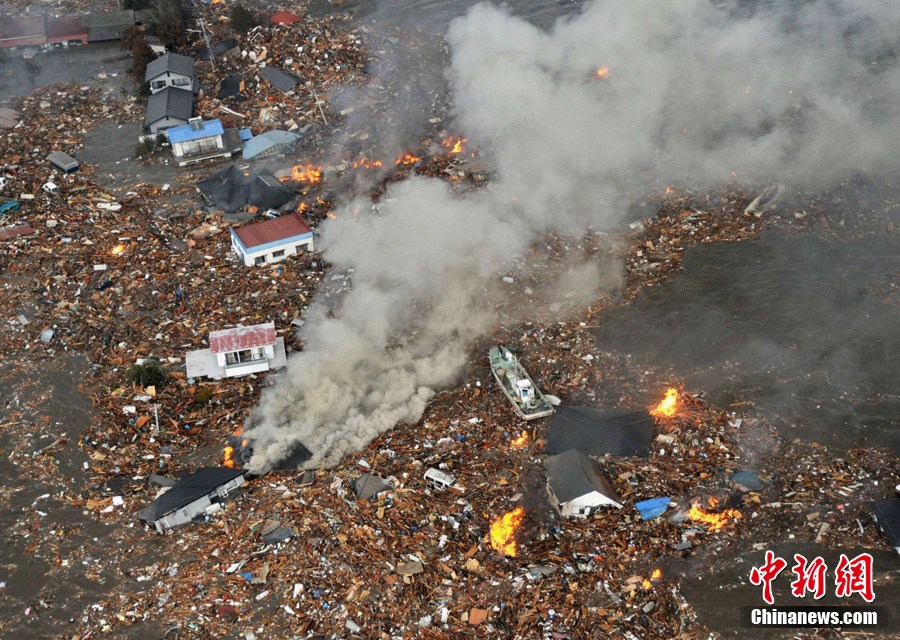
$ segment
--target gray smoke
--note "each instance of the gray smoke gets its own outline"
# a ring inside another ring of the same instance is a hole
[[[753,11],[716,7],[706,0],[644,0],[631,3],[596,1],[575,18],[561,20],[546,32],[500,8],[482,3],[451,24],[447,37],[452,53],[450,75],[459,129],[483,150],[498,175],[488,190],[459,197],[437,180],[415,178],[388,190],[379,215],[355,217],[351,211],[367,203],[353,203],[322,228],[326,258],[340,270],[352,269],[353,289],[333,313],[314,304],[303,332],[305,351],[293,357],[278,383],[266,392],[247,426],[257,445],[250,469],[263,472],[282,456],[298,440],[315,453],[310,465],[330,465],[401,421],[417,422],[432,394],[457,380],[466,364],[468,346],[494,322],[497,272],[547,229],[580,232],[588,225],[601,230],[616,221],[625,191],[684,181],[714,184],[733,179],[749,182],[771,179],[811,187],[857,171],[896,172],[899,158],[893,146],[900,133],[900,79],[893,57],[900,26],[900,4],[840,0],[782,3]],[[607,77],[593,77],[599,67],[609,67]]]

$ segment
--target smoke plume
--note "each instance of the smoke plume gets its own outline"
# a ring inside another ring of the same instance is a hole
[[[500,8],[481,3],[452,23],[447,35],[452,54],[450,70],[458,128],[482,149],[498,176],[487,190],[459,197],[437,179],[413,178],[388,190],[380,214],[354,217],[353,211],[366,203],[353,203],[322,227],[325,256],[339,270],[352,270],[353,289],[333,313],[313,305],[303,332],[305,351],[291,358],[286,372],[266,394],[247,424],[257,446],[249,468],[261,472],[276,462],[290,444],[300,441],[315,454],[310,465],[330,465],[401,421],[417,422],[435,391],[452,384],[465,368],[468,345],[492,324],[497,274],[507,260],[547,230],[580,231],[589,225],[601,230],[617,220],[625,191],[687,181],[710,185],[735,178],[749,184],[771,179],[809,188],[858,171],[896,172],[900,158],[893,147],[900,131],[900,78],[893,58],[900,29],[900,4],[840,0],[716,6],[706,0],[642,0],[634,2],[596,1],[544,31]]]

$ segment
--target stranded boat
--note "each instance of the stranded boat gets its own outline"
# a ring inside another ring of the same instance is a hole
[[[501,389],[522,418],[530,420],[551,415],[553,411],[553,407],[548,399],[536,386],[528,374],[511,351],[501,345],[490,349],[489,356],[491,369]]]

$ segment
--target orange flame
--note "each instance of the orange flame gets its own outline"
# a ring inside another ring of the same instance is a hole
[[[452,135],[442,141],[441,143],[445,148],[449,149],[448,154],[453,155],[461,153],[464,145],[469,140],[466,138]]]
[[[364,155],[362,155],[359,160],[353,162],[352,167],[355,168],[363,168],[372,169],[380,167],[383,165],[383,162],[379,160],[370,160]]]
[[[332,212],[326,212],[325,216],[326,215],[329,218],[334,219],[338,219],[338,216]]]
[[[406,152],[399,157],[395,162],[395,165],[402,166],[407,166],[412,165],[421,160],[421,157],[413,155],[413,154]]]
[[[515,448],[519,448],[524,446],[528,443],[529,436],[527,431],[523,431],[519,436],[511,441],[511,445]]]
[[[726,509],[720,512],[712,512],[705,509],[700,506],[699,502],[694,502],[688,514],[691,521],[706,524],[709,531],[715,531],[723,528],[734,521],[742,518],[742,514],[737,509]],[[716,508],[719,502],[711,496],[706,503],[709,508]]]
[[[609,75],[609,66],[601,66],[593,73],[593,77],[598,78],[607,78]]]
[[[674,191],[673,190],[671,186],[667,186],[665,192],[666,194],[670,194]]]
[[[671,417],[676,414],[677,410],[678,391],[674,388],[669,388],[664,399],[651,412],[651,414],[657,417]]]
[[[499,517],[491,522],[489,538],[491,547],[502,555],[515,557],[517,554],[517,546],[516,535],[524,516],[524,508],[520,506],[513,510]]]
[[[657,581],[662,578],[662,573],[661,569],[657,568],[652,571],[652,572],[649,578],[645,578],[642,582],[642,586],[644,590],[648,590],[652,588],[654,581]]]
[[[289,179],[300,182],[305,182],[311,184],[317,183],[321,180],[322,166],[318,165],[309,164],[305,165],[297,165],[293,167],[291,175],[282,179],[283,182]]]
[[[234,447],[230,446],[225,446],[224,453],[224,457],[223,466],[229,468],[235,468],[236,464],[234,457]]]
[[[115,256],[119,256],[120,255],[124,252],[126,248],[126,244],[118,244],[111,250],[111,254]]]

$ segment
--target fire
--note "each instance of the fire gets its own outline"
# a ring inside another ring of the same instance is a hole
[[[609,75],[609,66],[601,66],[593,73],[593,77],[598,78],[607,78]]]
[[[519,436],[511,441],[511,445],[516,448],[524,447],[527,443],[529,438],[527,431],[523,431]]]
[[[691,521],[703,523],[707,525],[709,531],[715,531],[723,528],[733,521],[743,518],[741,514],[737,509],[725,509],[719,512],[715,512],[709,511],[700,506],[699,502],[693,502],[688,515]],[[715,509],[719,503],[715,498],[709,497],[706,505],[711,509]]]
[[[118,244],[111,250],[111,254],[114,256],[118,256],[122,254],[125,250],[127,245],[123,244]]]
[[[218,4],[223,2],[223,0],[211,0],[210,4]]]
[[[672,187],[670,186],[666,186],[665,194],[671,194],[673,191]]]
[[[236,464],[234,457],[234,447],[227,445],[224,450],[224,457],[223,466],[229,468],[235,468]]]
[[[461,153],[464,145],[468,140],[467,138],[455,136],[449,136],[440,143],[449,150],[447,154],[452,155]]]
[[[300,182],[306,182],[310,184],[318,183],[321,179],[322,169],[320,165],[307,164],[305,165],[297,165],[292,168],[292,172],[289,179]],[[283,179],[287,180],[288,178]]]
[[[364,155],[362,155],[359,160],[353,162],[352,167],[355,168],[363,168],[372,169],[377,168],[383,166],[383,162],[380,160],[370,160]]]
[[[412,154],[407,152],[402,155],[395,161],[395,165],[402,166],[407,166],[412,165],[421,160],[421,157]]]
[[[516,536],[518,529],[522,522],[524,515],[524,508],[520,506],[491,522],[489,538],[491,547],[503,555],[515,557],[517,554],[517,545]]]
[[[653,585],[654,581],[657,581],[662,578],[662,573],[661,569],[657,568],[652,571],[652,572],[649,578],[645,578],[642,582],[642,586],[644,590],[649,590]]]
[[[331,213],[330,211],[325,214],[328,218],[334,219],[338,219],[338,216],[332,212]]]
[[[677,407],[678,391],[674,388],[669,388],[664,399],[651,412],[653,416],[660,417],[671,417],[675,415],[677,411]]]

